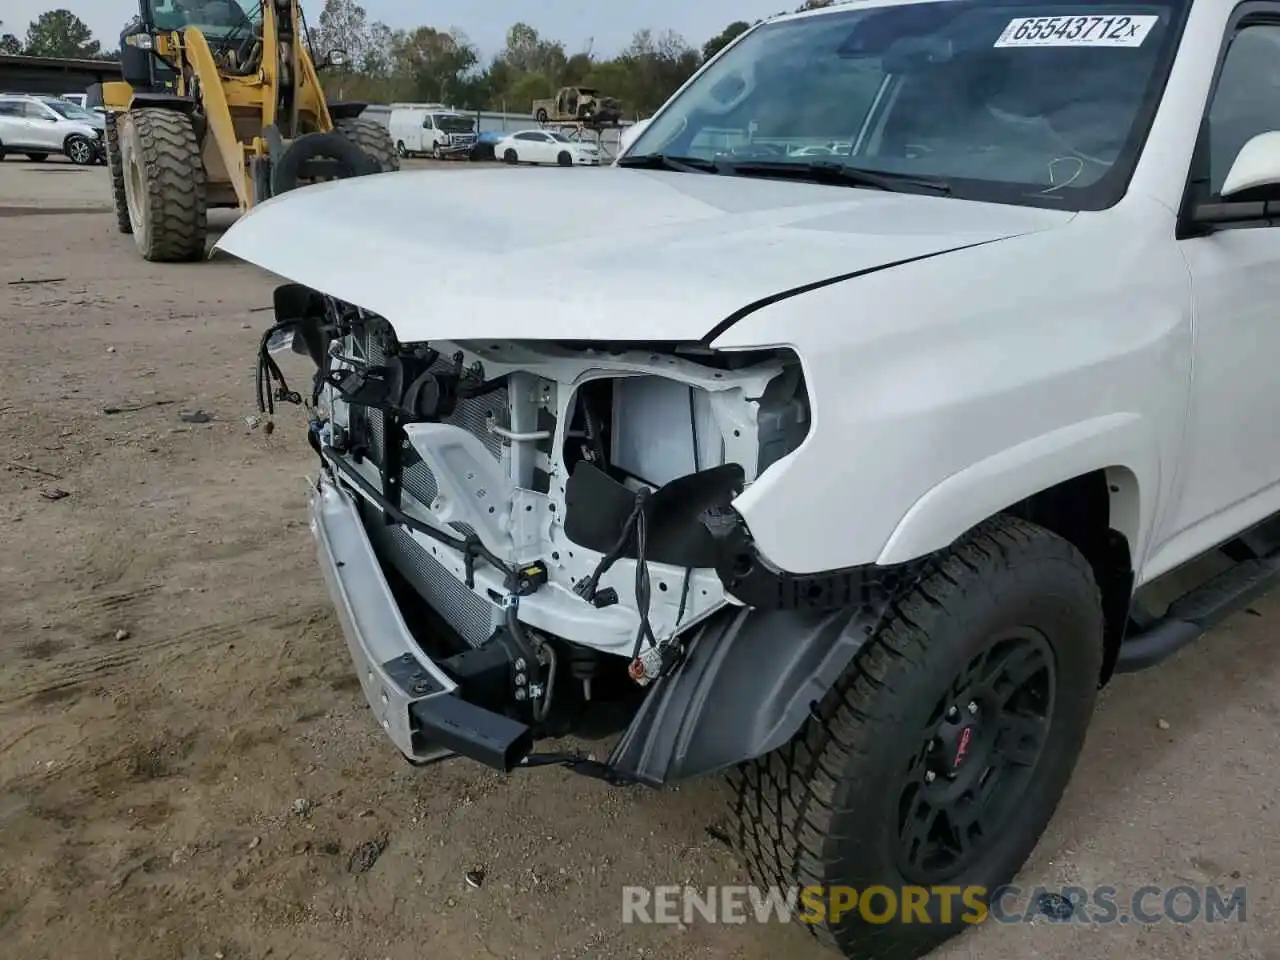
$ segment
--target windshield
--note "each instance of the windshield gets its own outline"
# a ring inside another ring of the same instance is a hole
[[[247,36],[257,30],[261,17],[261,0],[169,0],[147,0],[149,12],[149,21],[156,30],[163,31],[181,30],[193,25],[210,38],[225,38],[235,35]]]
[[[86,120],[91,121],[97,118],[92,112],[68,101],[56,100],[44,100],[47,106],[65,118],[75,120]]]
[[[553,139],[559,142],[563,142],[567,143],[571,141],[563,134],[556,132],[548,132],[548,135]]]
[[[470,118],[453,115],[435,115],[434,120],[437,128],[447,133],[470,133],[474,127],[474,121]]]
[[[765,24],[749,33],[704,71],[649,124],[627,153],[628,158],[651,154],[718,161],[719,171],[732,174],[737,161],[838,164],[881,173],[946,182],[953,195],[976,199],[1080,209],[1102,209],[1122,197],[1161,93],[1184,18],[1186,0],[1131,4],[997,0],[948,0],[856,9]]]

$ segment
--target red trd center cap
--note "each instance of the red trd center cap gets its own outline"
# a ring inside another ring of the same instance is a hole
[[[973,725],[966,725],[960,731],[952,761],[952,772],[958,771],[969,757],[975,732]]]

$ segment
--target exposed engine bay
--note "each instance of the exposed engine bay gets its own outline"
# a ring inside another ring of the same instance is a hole
[[[555,702],[567,699],[579,705],[643,687],[680,662],[681,635],[737,599],[721,577],[715,519],[769,466],[799,447],[809,428],[809,412],[799,360],[784,349],[719,354],[702,346],[531,341],[398,342],[390,325],[373,314],[290,284],[276,291],[277,323],[263,338],[259,361],[259,404],[268,414],[281,399],[307,405],[311,441],[332,480],[355,500],[375,554],[399,587],[405,617],[427,654],[488,709],[515,704],[535,723],[549,722]],[[276,361],[287,339],[317,364],[308,397],[289,388]]]

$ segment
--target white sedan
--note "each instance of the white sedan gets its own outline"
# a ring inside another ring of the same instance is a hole
[[[597,145],[573,140],[557,132],[542,130],[525,130],[507,136],[495,143],[495,156],[510,164],[524,163],[543,164],[557,164],[561,166],[600,165],[600,153]]]

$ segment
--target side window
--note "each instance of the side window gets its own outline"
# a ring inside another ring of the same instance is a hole
[[[423,119],[422,127],[425,129],[433,129],[433,125],[432,118],[428,116]]]
[[[528,141],[541,141],[541,136],[535,133],[527,132],[517,133],[514,139]]]
[[[30,119],[52,119],[54,116],[52,111],[40,104],[29,102],[23,104],[23,112],[26,117]]]
[[[23,116],[22,104],[10,101],[5,102],[0,102],[0,116]]]
[[[1212,195],[1217,195],[1234,160],[1245,143],[1257,134],[1280,130],[1280,25],[1259,24],[1243,27],[1232,40],[1223,61],[1218,81],[1209,110],[1210,187]]]

